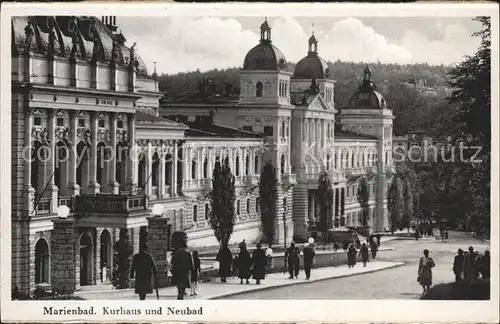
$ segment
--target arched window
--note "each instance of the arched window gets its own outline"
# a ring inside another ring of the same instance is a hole
[[[239,156],[236,156],[235,167],[235,172],[236,176],[240,176],[240,160]]]
[[[32,151],[31,174],[31,186],[36,190],[38,190],[41,183],[39,175],[40,175],[40,168],[44,166],[44,163],[42,162],[45,158],[44,159],[45,153],[45,147],[38,141],[36,141],[33,146]]]
[[[77,166],[76,175],[76,180],[79,186],[82,187],[83,185],[83,179],[84,171],[86,171],[86,167],[88,162],[88,147],[84,142],[80,141],[77,145],[77,153],[80,160]]]
[[[257,82],[256,87],[256,96],[258,97],[262,97],[263,91],[263,86],[262,82],[258,81],[260,82]]]
[[[249,175],[250,161],[249,155],[246,155],[245,162],[245,176],[248,176]]]
[[[173,158],[171,154],[167,154],[165,157],[165,183],[168,185],[172,185],[172,181],[173,163]]]
[[[191,177],[192,179],[196,179],[196,172],[197,164],[195,160],[193,158],[191,165]]]
[[[285,121],[282,121],[281,128],[281,135],[284,139],[285,135],[285,131],[286,127],[285,125]]]
[[[329,172],[330,168],[330,154],[327,154],[326,167],[326,168]]]
[[[146,158],[143,154],[142,157],[139,161],[138,170],[138,183],[139,187],[143,187],[145,185],[146,181]]]
[[[285,174],[285,155],[283,155],[285,154],[281,155],[281,173],[282,175]]]
[[[285,82],[284,87],[284,97],[287,98],[288,96],[288,82]]]
[[[254,172],[255,174],[259,174],[260,173],[259,170],[259,157],[256,155],[255,154],[254,161]]]
[[[55,185],[59,188],[60,193],[62,186],[67,187],[67,164],[69,157],[69,152],[66,144],[61,141],[58,141],[55,147],[56,151],[57,159],[55,162],[55,166],[54,181]]]
[[[116,148],[116,172],[115,176],[116,180],[120,185],[121,188],[125,188],[126,182],[126,166],[128,155],[129,153],[128,148],[129,147],[124,144],[118,144]]]
[[[152,180],[152,185],[154,186],[158,186],[159,184],[159,157],[157,152],[155,152],[153,156],[152,167],[152,176],[151,174]]]
[[[203,178],[206,179],[208,178],[208,159],[209,158],[205,157],[203,165]]]
[[[104,166],[106,159],[106,146],[103,142],[99,142],[97,146],[97,155],[96,160],[97,158],[97,168],[96,177],[97,183],[101,184],[102,185],[107,185],[107,182],[106,184],[102,181],[105,181],[105,170]]]
[[[36,244],[35,249],[35,284],[45,283],[49,283],[49,251],[47,241],[41,237]]]

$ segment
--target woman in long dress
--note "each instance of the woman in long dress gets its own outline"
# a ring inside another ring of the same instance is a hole
[[[256,279],[256,283],[259,285],[261,280],[265,279],[265,270],[267,263],[267,259],[265,253],[265,251],[261,249],[261,245],[259,242],[257,245],[257,249],[253,251],[252,255],[253,271],[253,278]]]
[[[356,263],[356,258],[357,252],[353,244],[352,246],[352,243],[348,250],[347,254],[348,258],[348,267],[354,267],[354,266]]]
[[[231,277],[231,268],[233,260],[232,254],[226,243],[223,243],[216,257],[216,261],[220,262],[219,263],[219,275],[221,278],[221,282],[227,282],[227,277]]]
[[[243,284],[243,280],[245,279],[247,284],[249,284],[249,281],[251,274],[252,259],[249,252],[248,251],[245,243],[241,243],[240,246],[240,251],[237,258],[238,261],[236,265],[238,269],[238,276],[240,279],[240,284]]]
[[[430,288],[432,284],[432,269],[435,265],[433,259],[429,256],[429,252],[426,248],[423,252],[425,256],[420,258],[420,259],[418,271],[418,281],[423,288],[423,294],[427,293]]]

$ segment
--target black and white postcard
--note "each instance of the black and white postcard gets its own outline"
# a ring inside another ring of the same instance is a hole
[[[1,161],[2,321],[62,321],[305,322],[498,322],[499,247],[498,216],[498,4],[184,4],[135,4],[13,4],[2,6]]]

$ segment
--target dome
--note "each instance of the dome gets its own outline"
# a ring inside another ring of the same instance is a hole
[[[261,34],[260,39],[260,43],[249,51],[245,57],[243,66],[243,70],[279,70],[286,69],[287,63],[284,55],[278,48],[272,45],[271,36],[271,28],[268,23],[266,18],[264,22],[260,27]]]
[[[276,47],[271,44],[271,42],[266,42],[264,41],[250,50],[245,57],[244,61],[243,70],[279,70],[287,68],[287,63],[285,58],[282,52]]]
[[[294,79],[326,79],[329,77],[330,73],[327,62],[323,59],[313,52],[309,52],[309,54],[298,62],[295,68],[293,76]]]
[[[348,102],[347,109],[386,109],[388,108],[385,100],[383,96],[375,90],[376,88],[371,79],[371,69],[367,66],[364,71],[364,79],[357,92],[350,98]]]
[[[114,61],[115,63],[128,64],[126,59],[130,54],[130,49],[122,44],[113,45],[116,40],[115,35],[105,24],[95,17],[84,16],[80,17],[68,16],[59,16],[55,17],[45,16],[18,16],[12,18],[12,50],[16,53],[21,53],[25,51],[29,43],[29,51],[38,53],[47,54],[51,51],[54,56],[67,57],[71,55],[73,48],[73,43],[76,42],[74,57],[81,59],[87,59],[92,60],[95,56],[100,61]],[[142,59],[135,53],[136,65],[139,75],[147,75],[147,69]],[[94,52],[94,44],[98,44],[97,50]],[[113,58],[113,49],[116,48],[115,58]]]

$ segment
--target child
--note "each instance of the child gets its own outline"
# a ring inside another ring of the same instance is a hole
[[[191,271],[191,296],[196,296],[197,294],[196,292],[198,284],[198,281],[201,276],[201,269],[200,260],[198,256],[198,251],[194,251],[192,254],[193,260],[193,268]]]

